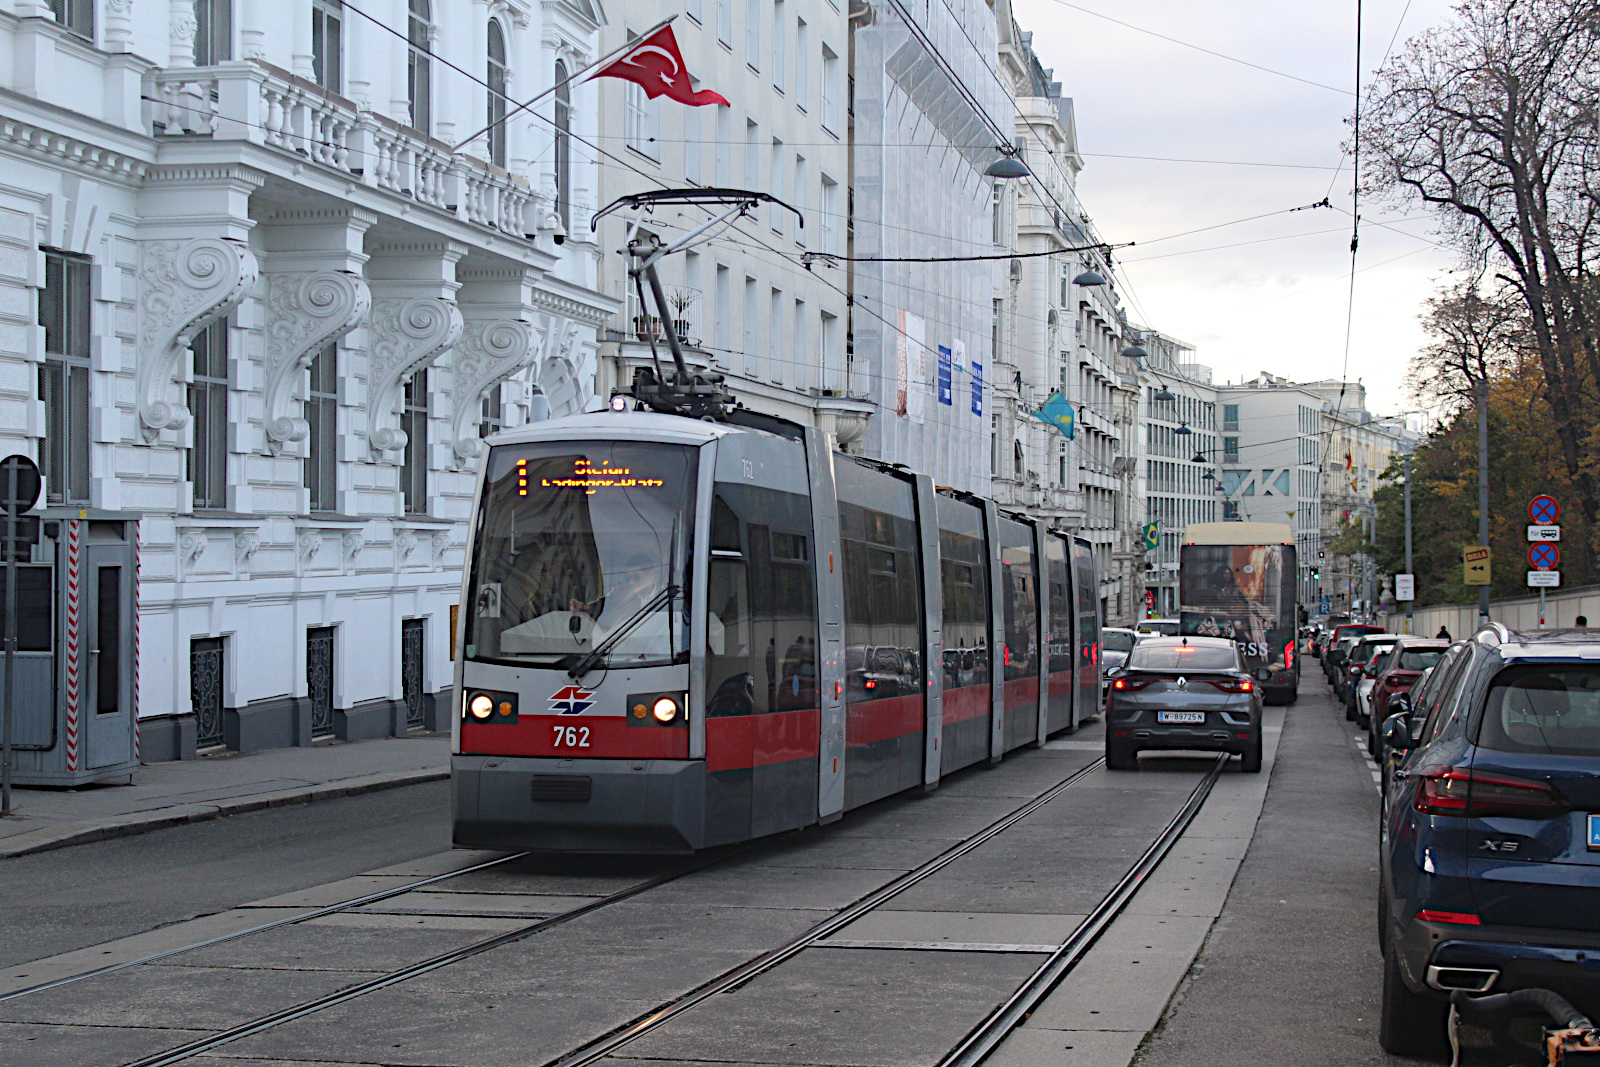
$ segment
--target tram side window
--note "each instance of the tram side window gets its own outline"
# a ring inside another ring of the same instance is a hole
[[[943,594],[944,688],[948,690],[971,686],[988,685],[990,679],[988,641],[989,598],[982,539],[941,528],[941,582]]]
[[[844,577],[846,640],[846,668],[851,700],[858,701],[917,694],[923,692],[919,648],[921,627],[917,550],[912,519],[841,501],[840,508]]]
[[[1069,581],[1065,561],[1052,558],[1049,562],[1049,601],[1051,628],[1048,653],[1050,673],[1070,671],[1072,667]]]
[[[817,707],[816,616],[814,604],[809,502],[804,496],[755,487],[719,483],[713,505],[708,617],[708,715],[725,716]]]
[[[1031,543],[1032,531],[1018,523],[1001,520],[1002,595],[1005,621],[1005,676],[1008,681],[1029,678],[1037,674],[1038,635],[1036,597],[1036,563]]]

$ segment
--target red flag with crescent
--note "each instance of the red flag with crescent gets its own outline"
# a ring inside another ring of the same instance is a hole
[[[641,86],[649,99],[664,95],[678,102],[691,106],[721,105],[729,107],[729,100],[711,90],[694,91],[671,26],[667,25],[635,43],[620,57],[595,73],[592,77],[610,76],[630,81]]]

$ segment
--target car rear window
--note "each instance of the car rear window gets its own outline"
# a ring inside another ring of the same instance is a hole
[[[1104,651],[1127,652],[1131,650],[1135,642],[1135,638],[1132,634],[1119,633],[1112,631],[1102,631],[1102,647]]]
[[[1425,650],[1401,650],[1397,669],[1411,671],[1421,671],[1437,665],[1444,654],[1445,649],[1429,649]]]
[[[1204,645],[1169,645],[1155,646],[1146,643],[1136,646],[1130,657],[1129,666],[1133,668],[1154,669],[1229,670],[1238,668],[1237,654],[1233,648]]]
[[[1534,665],[1510,667],[1496,676],[1488,692],[1476,744],[1492,750],[1523,753],[1600,756],[1600,664],[1563,664],[1550,666]]]

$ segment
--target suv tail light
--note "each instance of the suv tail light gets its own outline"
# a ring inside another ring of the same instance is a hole
[[[1245,693],[1252,692],[1254,688],[1252,680],[1245,678],[1217,678],[1207,680],[1210,684],[1221,692],[1230,693]]]
[[[1549,817],[1568,810],[1569,805],[1552,787],[1542,782],[1459,767],[1434,768],[1420,774],[1421,786],[1414,801],[1414,809],[1424,814],[1473,818],[1500,815],[1529,818]]]

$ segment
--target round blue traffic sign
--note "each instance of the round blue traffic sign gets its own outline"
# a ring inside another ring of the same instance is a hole
[[[1559,546],[1553,543],[1541,542],[1530,545],[1528,556],[1530,565],[1536,570],[1552,570],[1559,564]]]
[[[1541,495],[1534,498],[1529,505],[1529,514],[1531,522],[1536,525],[1553,525],[1559,520],[1560,508],[1556,500],[1548,495]]]

